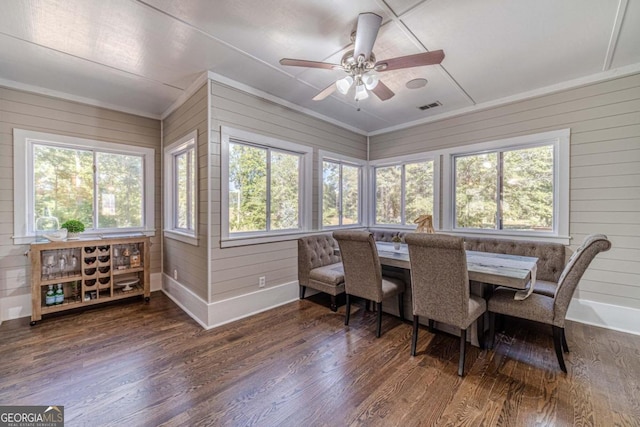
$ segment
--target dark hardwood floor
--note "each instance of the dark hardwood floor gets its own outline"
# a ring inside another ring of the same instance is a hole
[[[264,426],[435,426],[484,425],[523,426],[537,425],[584,426],[640,425],[640,337],[576,323],[567,324],[567,337],[571,352],[566,357],[568,376],[557,367],[550,331],[544,326],[508,319],[493,351],[468,350],[465,378],[457,377],[458,339],[442,333],[432,334],[421,328],[417,357],[410,357],[411,324],[384,315],[382,338],[375,339],[375,314],[355,305],[349,328],[344,326],[344,306],[335,314],[328,309],[328,301],[299,301],[206,332],[161,293],[154,293],[148,305],[138,300],[49,318],[30,328],[28,317],[0,324],[0,405],[65,405],[66,426],[155,426],[159,425]]]

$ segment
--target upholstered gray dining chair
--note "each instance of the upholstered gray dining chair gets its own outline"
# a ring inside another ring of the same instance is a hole
[[[413,233],[405,235],[405,240],[408,244],[411,266],[411,278],[413,313],[413,329],[411,355],[415,357],[417,345],[419,317],[424,315],[430,322],[433,320],[460,328],[460,350],[458,375],[463,376],[464,370],[467,330],[472,323],[477,320],[479,342],[482,349],[484,327],[482,315],[486,312],[486,301],[480,297],[470,294],[470,289],[465,251],[464,238],[437,234]]]
[[[567,371],[562,351],[569,352],[564,329],[566,313],[575,290],[584,273],[597,254],[611,249],[611,243],[604,234],[594,234],[586,237],[580,247],[573,253],[563,271],[558,282],[557,288],[552,296],[537,293],[533,293],[524,300],[514,300],[514,291],[506,288],[497,288],[488,303],[488,307],[490,322],[490,345],[492,349],[495,335],[495,313],[502,314],[548,324],[552,326],[554,344],[556,354],[561,370],[566,373]]]
[[[344,269],[345,281],[346,306],[345,325],[349,325],[351,296],[359,297],[376,303],[377,313],[377,327],[376,336],[381,337],[382,309],[382,300],[397,294],[400,318],[404,320],[403,300],[405,288],[404,282],[400,279],[383,276],[374,239],[371,233],[366,231],[336,231],[332,235],[338,243]]]

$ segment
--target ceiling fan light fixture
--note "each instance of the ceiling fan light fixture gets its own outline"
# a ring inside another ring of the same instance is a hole
[[[362,84],[356,86],[355,96],[355,100],[358,101],[366,99],[369,96],[365,86]]]
[[[349,89],[353,83],[353,79],[351,76],[347,76],[343,78],[336,81],[336,87],[339,92],[344,95],[346,95]]]
[[[373,74],[367,74],[362,79],[365,86],[367,90],[373,90],[377,85],[379,81],[379,79],[377,75]]]

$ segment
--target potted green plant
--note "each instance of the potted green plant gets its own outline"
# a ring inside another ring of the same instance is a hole
[[[399,250],[402,240],[400,236],[398,235],[396,235],[392,237],[392,239],[393,245],[395,250]]]
[[[64,222],[60,227],[67,230],[67,238],[71,239],[78,238],[79,234],[85,230],[85,226],[80,220],[71,219]]]

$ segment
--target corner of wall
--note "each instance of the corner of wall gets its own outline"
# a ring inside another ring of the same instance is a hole
[[[294,301],[298,299],[298,282],[294,281],[254,292],[210,303],[208,303],[181,284],[166,274],[162,274],[162,289],[165,294],[193,319],[205,329],[211,329],[276,307]]]
[[[204,328],[208,329],[208,313],[207,302],[198,296],[186,287],[166,274],[162,273],[162,291],[175,303],[193,319]]]

